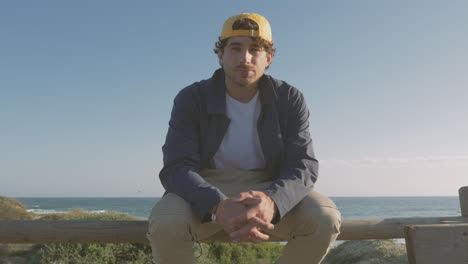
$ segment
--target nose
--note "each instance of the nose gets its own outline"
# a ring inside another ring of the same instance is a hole
[[[250,64],[253,56],[252,55],[249,51],[248,49],[245,49],[241,52],[240,57],[240,62],[243,64]]]

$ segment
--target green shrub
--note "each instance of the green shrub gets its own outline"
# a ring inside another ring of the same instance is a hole
[[[97,264],[142,264],[151,263],[151,249],[148,245],[134,244],[53,244],[49,245],[45,245],[38,253],[40,259],[39,263],[70,264],[86,264],[90,263]]]
[[[336,248],[332,249],[324,261],[324,264],[408,264],[405,245],[397,243],[392,240],[365,240],[363,241],[348,241],[343,243]]]
[[[210,244],[203,244],[207,252],[208,259],[214,263],[225,264],[248,264],[269,263],[273,263],[279,256],[284,246],[276,243],[263,243],[259,244],[247,243],[212,243]]]
[[[37,251],[39,247],[35,245],[29,244],[14,244],[12,245],[0,245],[0,264],[34,264],[35,262],[28,261],[32,256]]]
[[[36,249],[37,251],[38,247],[36,245],[28,244],[14,244],[10,245],[5,245],[8,251],[7,251],[9,256],[30,256],[32,251]]]
[[[61,264],[83,264],[87,263],[106,264],[125,264],[123,263],[135,264],[152,263],[151,249],[149,245],[133,244],[53,244],[46,245],[38,252],[39,258],[38,264],[46,263]],[[274,262],[279,256],[283,246],[279,244],[271,243],[254,244],[250,243],[242,243],[238,244],[228,243],[214,243],[212,244],[200,244],[195,245],[197,258],[196,259],[196,264],[269,264]]]
[[[103,264],[141,264],[152,263],[151,247],[147,245],[135,244],[56,244],[42,245],[28,256],[28,264],[86,264],[90,263]],[[283,246],[278,244],[272,244],[268,243],[258,244],[243,243],[239,244],[220,243],[206,244],[195,245],[196,249],[196,264],[272,264],[279,256]],[[10,253],[10,257],[14,256]]]
[[[115,212],[107,212],[101,213],[87,212],[81,209],[77,209],[62,213],[52,213],[39,216],[39,220],[138,220],[137,218],[123,213]]]
[[[33,219],[34,215],[34,214],[28,212],[26,207],[20,202],[16,200],[9,198],[1,196],[0,197],[0,220],[26,220]]]

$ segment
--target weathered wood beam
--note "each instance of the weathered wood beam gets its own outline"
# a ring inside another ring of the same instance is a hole
[[[148,243],[146,237],[148,221],[72,221],[64,220],[56,221],[50,220],[46,221],[38,220],[0,220],[0,244],[36,244],[59,243]],[[344,220],[341,229],[341,233],[337,239],[341,240],[387,239],[396,238],[404,238],[404,227],[408,225],[434,224],[455,223],[468,223],[468,217],[433,217],[429,218],[400,218],[378,219],[356,219]]]
[[[147,243],[145,235],[147,228],[147,221],[113,221],[83,220],[57,220],[59,221],[49,220],[45,221],[41,220],[0,220],[0,243],[23,244],[70,243],[91,243],[95,242],[110,243]]]
[[[73,243],[148,243],[146,236],[148,221],[99,221],[95,220],[77,221],[61,220],[57,221],[49,220],[45,221],[39,220],[0,220],[0,243],[21,244]],[[392,239],[395,238],[404,238],[404,227],[410,225],[453,224],[468,223],[468,185],[459,189],[459,195],[462,217],[456,217],[400,218],[376,219],[355,219],[343,220],[340,233],[338,240]]]
[[[404,227],[410,225],[437,224],[460,223],[468,223],[468,217],[418,217],[416,218],[398,218],[376,219],[368,219],[344,220],[341,229],[341,233],[338,238],[338,240],[354,240],[377,239],[385,239],[404,238]]]
[[[459,196],[461,211],[462,216],[468,217],[468,186],[464,186],[466,187],[461,187],[459,190]]]
[[[406,244],[409,262],[411,264],[429,264],[452,263],[468,263],[467,252],[468,254],[468,224],[442,224],[438,225],[413,225],[405,227]]]

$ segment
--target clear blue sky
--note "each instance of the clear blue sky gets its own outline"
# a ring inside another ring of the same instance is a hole
[[[457,195],[458,188],[468,183],[468,1],[456,1],[360,1],[208,1],[4,1],[0,6],[0,195],[11,196],[159,196],[164,192],[157,176],[162,164],[161,148],[165,135],[173,98],[179,90],[193,82],[210,77],[219,64],[212,49],[226,18],[242,11],[261,13],[269,19],[278,52],[268,74],[293,84],[304,92],[311,114],[311,130],[317,155],[322,164],[316,189],[330,196],[370,196]]]

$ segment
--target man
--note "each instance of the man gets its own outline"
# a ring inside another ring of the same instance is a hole
[[[155,262],[162,264],[172,263],[177,264],[194,263],[193,242],[204,241],[261,242],[270,240],[289,241],[277,263],[320,263],[338,235],[341,220],[340,214],[331,200],[312,190],[318,171],[318,163],[314,155],[308,127],[309,113],[303,96],[297,89],[286,83],[264,74],[275,54],[270,25],[265,18],[257,14],[242,13],[231,17],[225,22],[215,50],[221,66],[210,79],[195,83],[181,90],[175,99],[165,143],[163,147],[164,166],[160,173],[160,179],[167,192],[153,209],[149,222],[148,238],[151,243]]]

